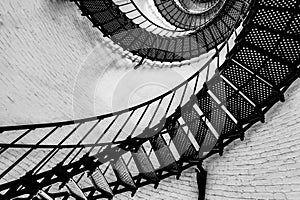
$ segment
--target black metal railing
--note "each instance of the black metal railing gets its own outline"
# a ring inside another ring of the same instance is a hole
[[[31,159],[32,153],[40,153],[47,150],[47,153],[42,153],[43,157],[38,160],[31,161],[30,167],[22,172],[27,174],[18,179],[10,181],[0,186],[0,192],[9,189],[2,198],[9,198],[28,193],[35,195],[45,187],[49,187],[46,191],[50,191],[51,185],[59,182],[64,185],[63,177],[51,179],[42,178],[40,177],[53,177],[56,173],[56,165],[63,166],[65,171],[72,170],[70,177],[90,170],[88,165],[79,170],[75,166],[82,162],[81,157],[87,154],[92,163],[94,162],[92,158],[97,158],[97,164],[106,163],[115,157],[120,156],[152,139],[151,140],[152,145],[157,147],[155,152],[151,147],[146,154],[142,154],[148,156],[156,152],[163,158],[164,154],[159,154],[163,145],[165,152],[169,152],[169,158],[173,163],[165,163],[158,168],[153,168],[156,173],[160,173],[170,165],[175,166],[180,165],[180,170],[174,173],[179,174],[183,170],[195,164],[187,163],[184,165],[170,153],[169,147],[171,140],[166,140],[160,135],[168,132],[165,127],[166,121],[170,120],[178,108],[183,107],[186,103],[190,101],[191,96],[195,96],[204,82],[211,78],[213,74],[234,44],[233,41],[237,34],[240,29],[231,29],[235,33],[223,43],[210,59],[193,75],[188,79],[171,90],[153,99],[133,107],[119,111],[99,116],[72,121],[68,121],[53,123],[24,125],[0,127],[1,134],[9,134],[15,131],[19,132],[18,138],[9,143],[0,143],[1,151],[1,155],[12,149],[16,150],[21,149],[25,152],[18,157],[0,175],[1,179],[14,173],[14,169]],[[41,178],[43,180],[36,189],[29,188],[23,180],[26,176],[30,176],[30,181],[37,181]],[[25,142],[26,137],[35,137],[35,132],[48,132],[35,143]],[[46,142],[48,138],[59,137],[62,135],[56,144]],[[49,192],[53,198],[68,194],[64,192],[53,193]],[[150,180],[142,183],[136,183],[136,187],[154,182]],[[117,161],[122,163],[128,168],[128,164],[135,158],[131,156],[129,162]],[[140,173],[132,177],[133,180],[142,179]],[[95,190],[95,187],[88,187],[82,190],[85,191]],[[159,178],[166,177],[173,175],[175,170],[171,172]],[[110,182],[109,186],[118,185],[119,181],[115,182]],[[158,109],[166,108],[163,113],[158,114]],[[78,135],[81,131],[80,137],[76,139],[72,139],[73,135]],[[76,181],[72,179],[71,185],[81,180],[83,176]],[[184,122],[179,126],[182,129],[187,126]],[[115,194],[125,191],[123,190],[113,190]],[[183,137],[188,141],[185,134],[176,137],[178,138]],[[96,130],[102,130],[96,138]],[[93,138],[92,142],[87,142],[90,136]],[[156,137],[160,137],[160,144],[154,143],[159,140]],[[144,149],[140,149],[139,153],[143,153]],[[101,174],[106,177],[105,170]],[[23,185],[25,189],[18,189]],[[140,129],[141,123],[145,124]],[[136,158],[135,163],[139,160]],[[133,188],[128,187],[129,190]]]
[[[201,162],[208,157],[216,153],[223,154],[224,147],[236,139],[244,139],[245,132],[255,123],[265,121],[264,115],[277,101],[284,101],[284,93],[287,89],[300,75],[300,52],[299,29],[300,25],[299,16],[299,2],[291,0],[285,2],[277,1],[258,1],[253,4],[252,10],[241,27],[231,29],[230,34],[213,55],[196,73],[173,89],[151,100],[133,107],[104,115],[72,121],[52,123],[0,127],[1,136],[0,155],[6,162],[0,162],[0,189],[1,199],[10,199],[14,198],[25,199],[65,199],[71,196],[78,199],[112,198],[114,195],[129,191],[133,194],[142,186],[152,184],[157,188],[160,180],[170,176],[175,175],[179,178],[182,171],[194,165],[199,166],[200,180],[202,176],[206,177],[206,173],[201,169]],[[267,24],[265,18],[269,19]]]
[[[233,25],[243,17],[248,9],[248,4],[244,4],[244,1],[228,1],[228,5],[221,9],[218,16],[213,19],[215,19],[200,29],[186,35],[174,36],[161,35],[157,33],[150,32],[140,26],[138,24],[148,20],[144,20],[135,23],[134,19],[143,17],[137,10],[132,2],[128,2],[118,5],[113,0],[104,0],[101,4],[97,1],[79,0],[75,2],[82,11],[83,15],[87,16],[94,26],[99,28],[104,35],[110,38],[113,42],[134,55],[140,57],[139,61],[141,65],[145,59],[153,61],[166,62],[170,63],[187,61],[191,59],[196,58],[214,48],[227,38]],[[152,27],[156,27],[155,30],[161,30],[160,33],[166,33],[166,30],[160,29],[152,23],[150,23]],[[119,8],[127,5],[127,4],[131,6],[126,10]],[[129,13],[137,13],[130,17]]]

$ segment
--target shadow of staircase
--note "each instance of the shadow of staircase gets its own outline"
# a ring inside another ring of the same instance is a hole
[[[1,199],[67,199],[71,196],[77,199],[94,199],[105,198],[112,199],[114,195],[129,191],[134,195],[140,187],[151,184],[156,188],[161,180],[173,175],[179,178],[182,171],[195,165],[205,174],[201,168],[202,161],[212,155],[217,153],[222,156],[224,148],[236,139],[244,139],[245,133],[253,124],[264,121],[265,113],[278,101],[284,101],[284,92],[299,77],[300,45],[299,36],[300,22],[299,2],[292,0],[283,1],[275,0],[256,0],[242,25],[242,30],[236,37],[234,47],[230,47],[229,37],[225,37],[229,32],[219,34],[222,40],[212,40],[210,45],[206,42],[205,49],[213,48],[222,41],[224,41],[209,61],[197,72],[187,80],[168,92],[149,101],[125,110],[94,117],[77,120],[51,123],[0,127],[1,135],[12,133],[16,137],[0,143],[0,156],[14,155],[0,175],[0,187]],[[148,41],[144,38],[155,37],[159,45],[175,40],[178,44],[179,37],[172,38],[153,36],[139,28],[118,10],[118,6],[107,0],[75,1],[86,15],[104,32],[114,41],[127,50],[142,37],[141,41]],[[172,61],[198,56],[201,51],[197,42],[196,49],[197,53],[192,54],[191,43],[183,42],[176,53],[167,45],[167,51],[163,51],[157,46],[141,46],[148,42],[138,44],[135,53],[150,60]],[[165,109],[165,114],[155,123],[154,118],[160,106]],[[220,21],[213,21],[212,26],[208,26],[212,35],[217,33],[210,27],[222,22],[226,26],[221,14]],[[197,36],[205,28],[179,40],[185,41]],[[57,143],[51,144],[46,142],[49,137],[57,137]],[[37,141],[26,141],[26,137],[32,133]],[[133,126],[127,127],[133,116],[138,116]],[[174,105],[172,100],[177,97],[181,99],[180,105]],[[99,12],[106,12],[109,17],[97,16]],[[193,87],[193,94],[186,93],[187,87]],[[220,62],[224,49],[226,57],[225,62]],[[200,80],[203,73],[206,78],[201,85]],[[144,119],[147,123],[146,128],[140,125]],[[114,34],[124,29],[127,34]],[[232,23],[240,18],[239,11]],[[186,58],[184,48],[191,54]],[[129,28],[139,30],[129,32]],[[190,48],[185,48],[184,44],[188,44]],[[150,116],[150,107],[154,108]]]

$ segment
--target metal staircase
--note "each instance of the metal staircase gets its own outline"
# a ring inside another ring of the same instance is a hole
[[[174,175],[179,178],[182,171],[192,166],[199,166],[199,177],[206,177],[205,171],[201,168],[201,162],[208,157],[217,153],[221,155],[228,144],[237,139],[244,139],[246,130],[258,122],[264,122],[265,113],[278,101],[284,101],[284,91],[299,77],[300,47],[300,17],[299,2],[295,0],[256,0],[253,4],[242,25],[237,26],[233,19],[229,27],[235,26],[234,30],[227,28],[220,41],[212,40],[211,43],[220,44],[211,58],[196,73],[173,89],[149,101],[121,111],[84,119],[51,123],[0,127],[1,135],[7,136],[7,140],[0,143],[0,157],[6,161],[7,168],[0,173],[0,199],[67,199],[71,196],[77,199],[94,199],[105,198],[112,199],[115,195],[129,191],[133,196],[139,188],[151,183],[156,188],[161,180]],[[129,49],[137,39],[128,40],[129,36],[162,38],[171,41],[171,37],[152,36],[141,28],[126,34],[115,35],[120,30],[134,29],[138,26],[118,10],[119,6],[108,0],[75,1],[83,11],[100,29],[123,47]],[[191,56],[184,57],[183,45],[179,47],[181,54],[173,53],[173,49],[160,54],[161,48],[155,47],[153,51],[149,47],[135,48],[134,52],[153,60],[170,61],[199,55],[200,50],[193,54],[194,49],[186,48]],[[223,21],[224,14],[219,14],[210,24],[217,28],[219,23],[227,24]],[[191,39],[204,29],[198,30],[193,34],[183,37]],[[47,143],[48,138],[56,139],[57,143]],[[219,32],[208,26],[214,36]],[[159,115],[158,109],[164,109],[164,115]],[[240,2],[238,1],[225,1],[224,9],[229,2]],[[179,106],[173,99],[180,99]],[[239,11],[235,19],[241,19]],[[105,12],[105,16],[95,14]],[[29,141],[28,137],[37,139]],[[182,37],[173,37],[177,40]],[[165,43],[159,42],[159,46]]]
[[[208,20],[202,20],[201,14],[198,21],[198,16],[190,18],[190,14],[185,12],[181,14],[180,20],[176,18],[177,21],[189,25],[184,29],[191,29],[198,28],[187,34],[182,34],[185,30],[180,30],[180,36],[177,29],[178,24],[174,24],[176,28],[173,30],[165,29],[154,23],[143,14],[138,14],[139,10],[132,0],[121,1],[117,3],[112,0],[101,0],[97,1],[85,0],[73,0],[82,11],[82,15],[87,16],[93,24],[93,26],[98,27],[102,33],[125,50],[137,56],[142,60],[147,59],[152,61],[169,62],[179,62],[198,57],[202,54],[206,53],[210,50],[215,48],[228,37],[237,24],[241,21],[249,7],[249,3],[242,1],[229,1],[225,3],[223,7],[218,13],[216,17],[209,17],[213,19],[203,27],[199,29],[199,26]],[[144,27],[141,25],[147,21],[152,28]],[[159,10],[161,10],[159,5],[163,2],[155,2]],[[139,18],[143,18],[142,22],[134,21]],[[171,15],[173,11],[165,11]],[[133,13],[137,14],[129,16]],[[122,12],[122,7],[125,12]]]

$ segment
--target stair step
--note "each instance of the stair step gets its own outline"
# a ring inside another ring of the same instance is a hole
[[[215,40],[215,39],[212,34],[209,27],[211,26],[206,26],[208,27],[204,27],[202,30],[202,32],[203,32],[206,45],[206,48],[209,49],[215,46],[216,45]]]
[[[260,115],[254,105],[253,105],[239,93],[230,85],[222,78],[218,75],[215,75],[207,84],[208,89],[210,90],[234,117],[239,123],[244,124],[256,119],[261,116]]]
[[[279,0],[263,0],[258,2],[259,4],[260,5],[268,7],[285,8],[291,8],[296,7],[297,3],[297,1],[293,0],[287,0],[283,1]]]
[[[205,132],[205,137],[201,144],[200,145],[199,154],[202,158],[203,157],[207,154],[215,147],[218,140],[218,139],[213,133],[210,129],[207,129],[206,134]]]
[[[160,168],[161,168],[166,171],[179,172],[179,168],[173,155],[162,136],[158,134],[158,135],[150,139],[150,142],[156,156],[160,164]]]
[[[176,149],[180,156],[183,160],[195,160],[199,159],[198,153],[194,147],[192,143],[183,129],[177,121],[174,126],[171,128],[172,127],[168,127],[168,132],[173,143]]]
[[[199,145],[200,146],[204,138],[208,128],[207,127],[205,123],[200,116],[193,106],[189,105],[190,106],[186,106],[182,107],[182,117],[186,124],[189,130],[192,134]]]
[[[240,45],[238,51],[232,58],[243,65],[245,67],[251,71],[257,74],[269,83],[278,88],[279,88],[284,85],[287,79],[292,76],[295,76],[295,68],[292,67],[294,66],[284,64],[271,58],[268,56],[250,47],[245,45]]]
[[[236,136],[238,131],[239,132],[240,132],[239,128],[236,122],[234,122],[232,118],[225,112],[210,95],[207,91],[207,90],[202,88],[196,95],[192,100],[194,100],[199,108],[202,112],[203,114],[213,127],[215,131],[219,133],[221,138],[229,138],[232,136]]]
[[[159,178],[158,178],[152,163],[151,162],[145,151],[144,147],[142,145],[133,150],[131,150],[131,153],[137,167],[139,172],[142,177],[155,183],[159,182]]]
[[[227,34],[230,30],[227,24],[222,20],[222,16],[221,16],[217,18],[215,23],[214,23],[217,27],[220,32],[223,36],[224,37],[226,37]]]
[[[186,123],[189,129],[198,143],[200,147],[199,152],[199,156],[202,157],[204,156],[204,152],[208,152],[212,149],[213,149],[215,145],[217,142],[219,135],[214,134],[213,132],[208,126],[205,121],[201,118],[199,114],[193,106],[195,104],[191,104],[182,108],[182,117],[183,119]]]
[[[262,28],[253,27],[247,31],[247,33],[244,38],[239,42],[243,42],[252,48],[254,48],[258,51],[269,56],[269,57],[279,61],[288,65],[293,64],[299,59],[300,49],[300,41],[294,39],[290,37],[286,37],[286,35],[279,32],[269,32],[271,31],[260,29]]]
[[[218,44],[223,40],[225,39],[224,35],[220,32],[216,24],[211,24],[209,27],[213,36],[214,40],[215,38],[215,43]]]
[[[86,196],[84,194],[81,189],[73,179],[72,178],[65,184],[67,185],[65,185],[71,195],[72,196],[77,199],[80,200],[87,200]]]
[[[108,196],[108,197],[112,197],[113,195],[113,193],[105,177],[102,173],[100,169],[97,167],[94,171],[90,173],[89,177],[94,186],[96,190]]]
[[[134,182],[131,174],[128,169],[128,168],[125,163],[122,157],[119,157],[119,158],[111,162],[112,167],[115,173],[117,178],[122,185],[131,190],[136,190],[137,187],[136,186],[135,182]]]
[[[272,52],[274,51],[280,41],[282,37],[278,34],[271,33],[265,30],[263,30],[259,29],[255,27],[251,29],[250,30],[247,34],[244,39],[245,41],[266,51],[271,53]]]
[[[243,13],[245,4],[243,1],[237,0],[238,1],[233,1],[231,5],[231,9],[227,12],[233,19],[238,20],[240,17],[241,13]]]
[[[231,61],[232,62],[227,62],[227,67],[223,70],[220,73],[244,94],[253,102],[257,105],[260,105],[260,107],[264,107],[266,104],[275,99],[278,100],[279,95],[277,91],[274,88],[263,81],[256,76],[252,74],[244,68]]]
[[[284,31],[289,27],[290,21],[293,15],[289,10],[278,10],[272,9],[260,8],[257,13],[254,17],[250,24],[258,25],[262,27],[265,27],[272,30],[280,31]]]

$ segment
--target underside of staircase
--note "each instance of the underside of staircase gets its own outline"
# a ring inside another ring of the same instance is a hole
[[[0,172],[0,199],[67,199],[71,196],[77,199],[96,199],[105,198],[112,199],[115,195],[129,191],[133,196],[140,187],[151,184],[158,189],[160,181],[171,176],[176,176],[179,180],[181,172],[193,166],[198,166],[200,180],[205,182],[206,172],[201,166],[202,161],[214,154],[223,155],[224,148],[236,139],[244,140],[245,133],[253,124],[265,121],[265,115],[271,107],[279,101],[284,102],[284,94],[288,87],[300,76],[300,3],[295,0],[235,0],[193,1],[181,0],[181,6],[173,0],[153,0],[160,15],[175,28],[171,30],[150,22],[156,29],[148,30],[135,20],[139,18],[147,20],[146,16],[141,14],[133,1],[93,0],[73,0],[86,18],[108,38],[125,51],[137,57],[141,64],[145,60],[164,62],[179,62],[197,57],[210,51],[215,51],[212,58],[195,74],[172,90],[144,103],[127,109],[99,116],[71,121],[0,127],[0,134],[15,135],[6,141],[0,143],[0,156],[14,155],[14,160],[10,162],[6,170]],[[165,115],[160,117],[160,121],[153,123],[159,107],[164,107]],[[49,137],[57,137],[57,144],[43,144]],[[134,116],[138,116],[135,124],[128,128],[128,122]],[[27,135],[36,135],[36,141],[25,141]],[[175,105],[173,99],[177,94],[181,99],[180,105]],[[15,171],[20,171],[20,178],[13,178],[9,175]],[[204,199],[205,184],[199,183],[204,191],[199,191],[200,197]],[[207,75],[205,81],[200,84],[200,76],[205,71]],[[230,47],[229,38],[235,34],[234,46]],[[224,49],[226,53],[224,60],[219,59]],[[141,128],[141,121],[147,121],[147,126]],[[186,92],[188,87],[192,87],[193,93]],[[66,142],[73,137],[76,142]],[[201,11],[200,6],[206,6]]]

